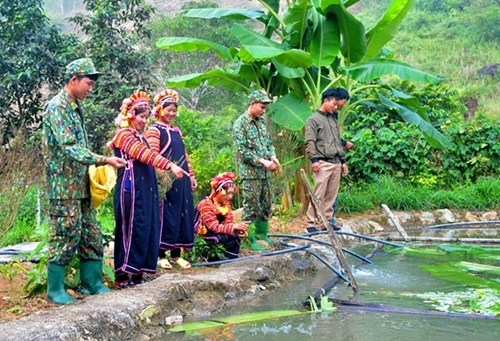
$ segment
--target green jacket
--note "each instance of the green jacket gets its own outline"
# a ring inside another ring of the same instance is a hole
[[[249,116],[248,112],[244,112],[233,124],[233,135],[236,151],[236,158],[240,180],[264,179],[269,176],[269,171],[258,161],[261,157],[268,160],[273,156],[275,156],[275,152],[270,135],[267,130],[265,117],[256,120]]]
[[[94,164],[105,164],[105,158],[90,151],[88,147],[87,133],[84,126],[82,107],[80,101],[73,101],[68,97],[68,93],[63,90],[46,104],[44,111],[42,127],[42,142],[48,186],[48,199],[80,199],[90,197],[88,166]]]

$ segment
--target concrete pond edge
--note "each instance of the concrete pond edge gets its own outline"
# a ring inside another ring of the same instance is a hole
[[[212,270],[207,270],[184,275],[180,273],[165,274],[146,284],[135,288],[86,297],[75,304],[39,312],[19,320],[0,324],[0,341],[46,341],[51,340],[70,341],[138,340],[145,341],[165,333],[167,323],[179,317],[208,317],[240,302],[267,294],[292,281],[302,274],[316,270],[315,264],[302,252],[293,252],[277,256],[263,257],[226,264]]]

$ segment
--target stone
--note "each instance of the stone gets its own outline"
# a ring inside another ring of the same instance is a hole
[[[486,76],[490,76],[493,77],[499,73],[500,69],[500,63],[495,63],[497,64],[490,64],[483,67],[477,71],[478,75]]]
[[[481,217],[481,221],[490,221],[497,220],[497,213],[493,211],[489,211],[491,212],[485,212]]]
[[[166,325],[170,326],[175,325],[182,324],[183,320],[183,319],[182,315],[169,315],[171,316],[167,316],[165,320]]]
[[[401,224],[405,224],[412,221],[413,219],[411,215],[406,212],[399,212],[395,214],[397,216],[400,223]]]
[[[430,225],[435,223],[435,219],[433,214],[430,212],[422,212],[420,216],[420,221],[425,225]]]
[[[455,222],[455,218],[452,213],[452,212],[447,209],[439,209],[441,210],[436,210],[437,218],[437,220],[441,223],[451,223]]]
[[[368,225],[369,224],[371,228],[372,226],[373,232],[371,233],[380,232],[384,231],[384,229],[381,225],[376,222],[372,221],[368,221]]]
[[[468,222],[476,222],[480,220],[477,215],[475,215],[469,212],[468,211],[464,217],[464,220]]]

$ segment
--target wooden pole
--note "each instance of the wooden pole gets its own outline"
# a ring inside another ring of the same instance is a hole
[[[411,242],[411,240],[408,236],[406,232],[399,223],[398,221],[386,204],[381,204],[382,208],[388,216],[391,221],[392,221],[394,225],[406,242]]]
[[[304,169],[300,169],[302,179],[305,187],[310,199],[316,210],[316,212],[321,219],[323,223],[326,227],[334,250],[336,254],[340,264],[344,270],[347,275],[350,284],[355,294],[359,294],[359,290],[357,284],[344,255],[339,241],[335,233],[331,224],[327,219],[322,206],[312,190],[309,183],[305,173]]]

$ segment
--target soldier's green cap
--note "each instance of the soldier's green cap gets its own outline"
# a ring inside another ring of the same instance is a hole
[[[98,72],[95,67],[94,64],[90,58],[82,58],[73,61],[66,66],[66,70],[65,75],[67,79],[71,78],[73,76],[88,76],[104,74],[102,72]]]
[[[248,97],[250,105],[252,103],[271,103],[272,101],[268,96],[264,90],[255,90],[257,91],[253,91]]]

